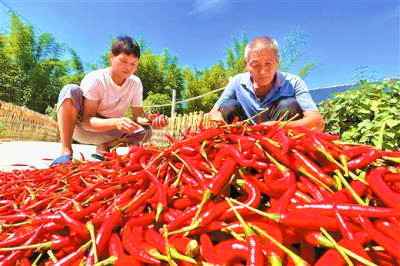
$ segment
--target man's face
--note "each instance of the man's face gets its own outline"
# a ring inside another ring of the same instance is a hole
[[[130,77],[137,69],[137,67],[139,60],[137,57],[132,54],[128,55],[124,53],[120,53],[119,55],[115,56],[111,54],[110,55],[111,67],[113,71],[113,73],[117,74],[121,78],[126,79]]]
[[[254,82],[259,86],[267,86],[272,83],[276,73],[278,70],[279,62],[277,56],[275,52],[271,50],[258,50],[250,52],[248,59],[246,63],[246,69],[250,74]]]

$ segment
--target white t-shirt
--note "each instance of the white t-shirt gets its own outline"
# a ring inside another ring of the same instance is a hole
[[[124,116],[129,106],[136,107],[143,107],[143,98],[142,100],[143,86],[141,81],[136,75],[132,75],[120,86],[115,84],[110,75],[110,68],[95,70],[85,76],[81,83],[81,88],[83,91],[83,96],[88,99],[99,102],[97,113],[102,116],[107,118],[120,117]]]

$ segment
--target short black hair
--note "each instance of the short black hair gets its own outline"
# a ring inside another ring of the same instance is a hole
[[[114,56],[116,56],[120,54],[120,53],[124,53],[128,55],[132,54],[138,58],[140,58],[141,52],[140,53],[140,48],[137,42],[132,38],[126,35],[121,35],[116,38],[112,43],[112,47],[111,51]]]

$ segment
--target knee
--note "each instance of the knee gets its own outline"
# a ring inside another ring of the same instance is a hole
[[[299,105],[298,102],[295,97],[286,97],[288,98],[281,99],[277,104],[275,108],[278,112],[280,117],[281,116],[287,116],[287,118],[290,118],[295,116],[297,117],[295,120],[299,119],[303,117],[303,111]]]

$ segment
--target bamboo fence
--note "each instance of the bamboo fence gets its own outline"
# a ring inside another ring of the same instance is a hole
[[[31,110],[27,108],[0,101],[0,140],[7,141],[40,141],[59,142],[59,138],[58,129],[56,121],[49,116]]]

